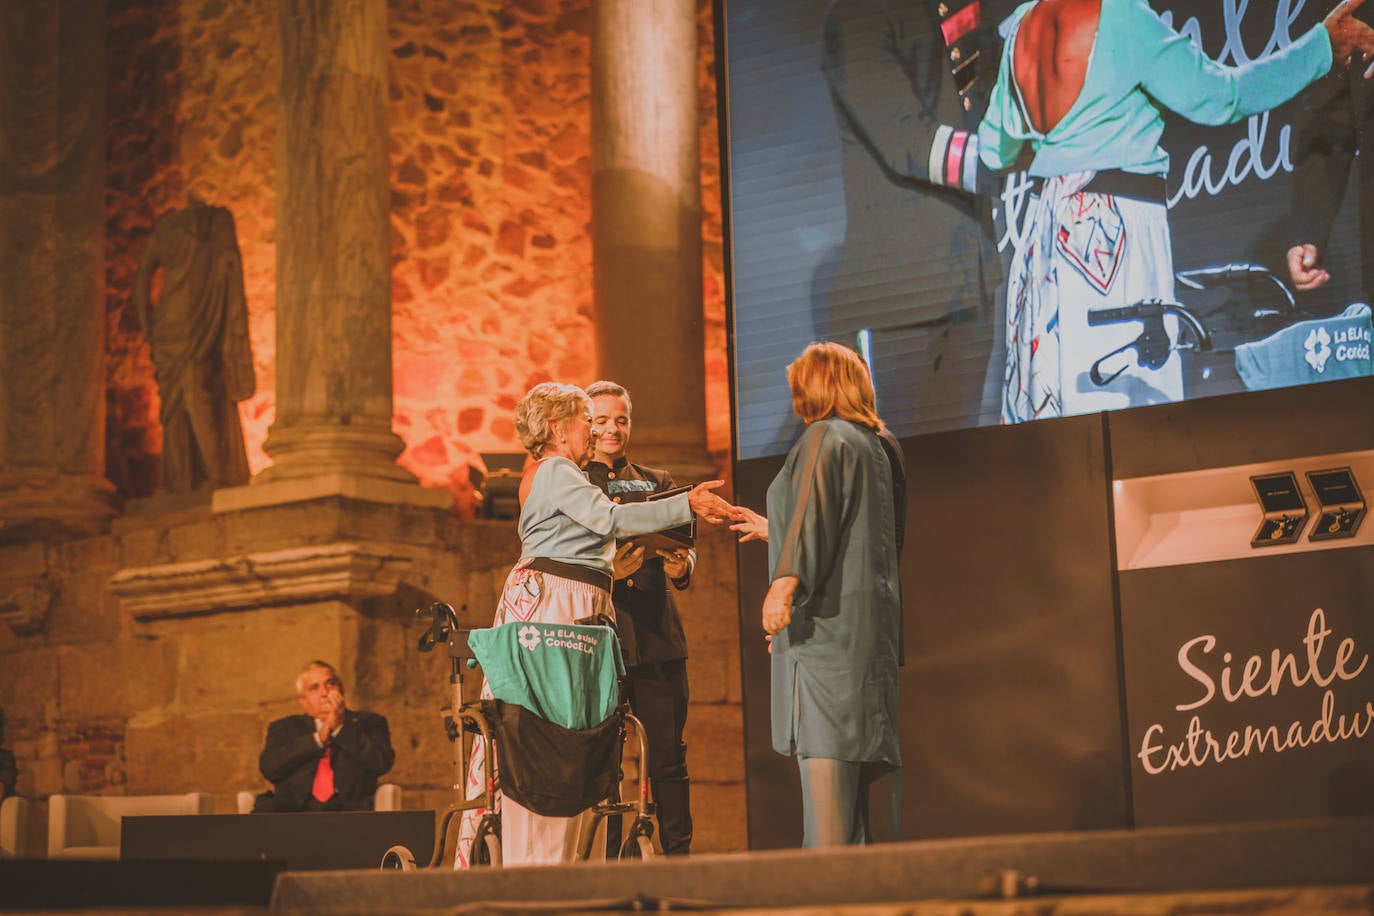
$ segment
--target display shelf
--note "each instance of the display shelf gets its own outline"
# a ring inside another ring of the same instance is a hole
[[[1319,507],[1304,472],[1350,466],[1367,498],[1374,489],[1374,449],[1362,451],[1297,457],[1284,460],[1113,480],[1113,497],[1118,570],[1126,570],[1268,556],[1305,551],[1338,549],[1374,544],[1374,523],[1365,522],[1353,538],[1314,542],[1308,540],[1308,532]],[[1294,471],[1311,515],[1299,540],[1294,544],[1253,548],[1250,543],[1264,516],[1250,481],[1251,476]]]

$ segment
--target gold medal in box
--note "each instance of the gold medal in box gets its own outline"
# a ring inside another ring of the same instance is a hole
[[[694,515],[691,520],[684,524],[650,534],[636,536],[618,541],[617,547],[631,542],[646,549],[646,556],[652,557],[655,550],[670,550],[693,547],[696,539],[696,519]],[[623,502],[656,501],[691,491],[691,486],[679,486],[672,489],[655,493],[630,493],[618,494]]]
[[[1319,506],[1319,511],[1308,537],[1312,541],[1354,537],[1366,512],[1366,504],[1350,467],[1305,472]]]
[[[1251,541],[1251,547],[1274,546],[1293,543],[1298,540],[1309,515],[1308,508],[1299,489],[1297,478],[1293,471],[1256,476],[1250,478],[1264,514],[1260,527]]]

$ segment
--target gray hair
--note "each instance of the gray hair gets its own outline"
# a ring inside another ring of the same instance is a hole
[[[613,396],[622,398],[625,403],[627,415],[632,415],[633,409],[630,393],[624,386],[612,381],[604,380],[595,382],[585,390],[590,398],[595,398],[599,396]]]
[[[517,404],[514,412],[516,431],[522,445],[534,459],[539,459],[552,443],[560,425],[591,411],[591,404],[587,393],[575,385],[551,382],[547,382],[534,386]]]
[[[342,688],[342,681],[336,669],[330,664],[321,660],[313,660],[306,665],[300,672],[297,677],[295,682],[296,690],[298,696],[304,694],[304,677],[306,673],[313,669],[320,668],[328,670],[333,678],[339,681]]]

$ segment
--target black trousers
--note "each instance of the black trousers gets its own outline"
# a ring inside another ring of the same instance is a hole
[[[660,843],[666,855],[689,853],[693,832],[687,764],[687,748],[683,738],[689,699],[685,659],[635,666],[626,670],[631,710],[644,726],[648,753],[648,772],[658,813]]]

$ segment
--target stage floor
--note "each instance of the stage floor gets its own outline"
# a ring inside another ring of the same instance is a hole
[[[1374,819],[1354,818],[1206,827],[1049,834],[917,842],[827,850],[785,850],[620,863],[595,863],[537,868],[473,869],[461,872],[343,872],[283,873],[276,882],[271,905],[278,910],[307,909],[354,912],[443,909],[479,904],[483,909],[566,910],[691,908],[696,910],[813,909],[828,912],[860,906],[898,904],[905,913],[918,901],[961,901],[945,912],[971,913],[972,901],[993,901],[1017,890],[1033,892],[1010,909],[990,909],[988,913],[1042,913],[1048,898],[1058,898],[1063,913],[1114,912],[1079,908],[1091,898],[1145,901],[1143,896],[1269,888],[1353,888],[1322,905],[1348,900],[1354,912],[1367,912],[1370,884],[1374,882]]]
[[[932,841],[815,851],[787,850],[617,863],[589,863],[554,867],[405,872],[371,870],[280,872],[280,862],[232,862],[0,860],[0,912],[187,913],[196,916],[223,916],[310,913],[600,913],[677,909],[720,914],[774,913],[858,916],[1071,916],[1119,913],[1133,916],[1221,914],[1260,916],[1319,913],[1374,915],[1374,819],[1337,819],[1214,827],[1030,835]]]
[[[924,901],[900,903],[690,911],[699,916],[886,916],[1110,916],[1239,916],[1310,916],[1317,913],[1338,916],[1367,916],[1374,913],[1374,886],[1352,887],[1297,888],[1163,894],[1094,895],[997,901]],[[577,905],[471,904],[448,907],[445,912],[456,914],[499,914],[576,912],[580,916],[610,916],[627,910],[584,909]],[[174,910],[192,916],[268,916],[275,913],[317,913],[321,910],[270,910],[264,907],[196,907]],[[132,908],[64,910],[65,916],[122,916],[126,914],[171,913],[168,909]],[[435,911],[398,908],[387,911],[397,916],[429,914]],[[16,913],[52,913],[48,910],[29,910]]]

